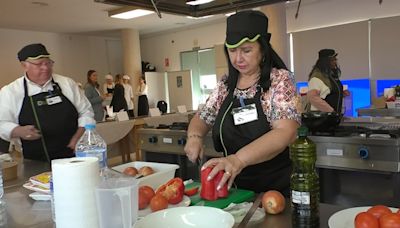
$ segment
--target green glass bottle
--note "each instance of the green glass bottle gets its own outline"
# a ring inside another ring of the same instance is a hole
[[[298,127],[298,137],[294,143],[290,145],[290,157],[293,167],[290,184],[291,190],[292,220],[292,227],[299,228],[319,228],[319,177],[315,166],[316,160],[316,146],[314,142],[307,137],[308,133],[308,129],[304,126]]]

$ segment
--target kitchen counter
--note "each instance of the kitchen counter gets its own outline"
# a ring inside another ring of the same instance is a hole
[[[5,194],[3,198],[7,205],[7,213],[8,227],[17,228],[29,227],[34,228],[52,228],[56,226],[51,219],[51,208],[50,201],[36,201],[30,198],[29,194],[33,192],[22,187],[29,177],[51,169],[47,163],[27,160],[18,166],[18,179],[5,182]],[[277,215],[267,215],[264,220],[255,223],[251,223],[246,227],[258,227],[291,228],[291,221],[290,208],[288,205],[283,214]],[[328,227],[327,222],[330,216],[337,211],[342,209],[344,207],[326,204],[320,204],[320,212],[321,228]]]
[[[357,110],[358,116],[363,116],[382,117],[393,117],[399,118],[400,116],[400,109],[396,108],[389,108],[391,109],[385,108],[360,108],[358,109]]]

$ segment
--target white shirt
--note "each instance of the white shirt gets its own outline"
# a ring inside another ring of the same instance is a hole
[[[133,110],[134,108],[134,107],[132,100],[133,96],[134,98],[133,93],[132,86],[129,84],[123,84],[124,88],[124,96],[126,100],[128,108],[128,110]]]
[[[316,90],[320,92],[319,93],[320,98],[325,99],[327,95],[331,94],[329,93],[331,92],[329,87],[323,83],[323,81],[318,78],[314,77],[310,79],[308,83],[308,91],[312,90]],[[318,110],[317,108],[312,105],[311,106],[311,110],[314,111]]]
[[[141,95],[147,95],[148,91],[148,88],[146,84],[142,84],[144,85],[139,85],[137,88],[136,95],[140,96]]]
[[[53,84],[51,83],[51,79],[41,86],[31,81],[24,75],[4,87],[0,91],[0,137],[8,141],[11,139],[11,132],[15,127],[19,126],[18,121],[24,98],[25,93],[23,79],[25,78],[27,82],[28,94],[30,96],[43,92],[46,92],[53,89]],[[80,90],[76,82],[69,78],[57,74],[53,74],[52,77],[59,85],[63,93],[71,102],[75,107],[78,113],[78,126],[83,127],[87,124],[93,124],[95,123],[93,110],[89,101]]]

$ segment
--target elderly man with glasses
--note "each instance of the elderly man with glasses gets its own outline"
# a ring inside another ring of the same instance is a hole
[[[8,141],[14,138],[20,139],[22,144],[24,159],[50,161],[57,158],[62,158],[73,157],[75,146],[80,137],[83,133],[85,124],[91,123],[95,123],[93,111],[91,105],[85,96],[80,91],[76,82],[69,78],[59,75],[53,73],[53,67],[54,63],[44,45],[37,43],[24,46],[18,53],[18,57],[25,74],[0,90],[0,137]]]

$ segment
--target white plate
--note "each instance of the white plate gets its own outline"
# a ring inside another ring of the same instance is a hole
[[[330,217],[328,221],[329,228],[350,228],[354,227],[354,220],[357,214],[361,212],[367,211],[372,206],[367,206],[363,207],[355,207],[342,210],[337,212]],[[399,209],[395,208],[389,208],[394,212],[395,212]]]
[[[170,204],[169,203],[168,208],[181,207],[188,207],[190,205],[191,201],[189,197],[185,195],[184,196],[181,202],[177,204],[173,205],[174,204]],[[147,208],[143,209],[138,211],[138,214],[139,218],[142,218],[151,213],[153,213],[152,212],[149,205]]]
[[[39,192],[34,192],[28,195],[30,196],[30,197],[35,200],[42,201],[47,201],[51,200],[51,195]]]
[[[39,185],[34,185],[33,183],[29,182],[28,182],[24,184],[23,187],[30,190],[34,191],[48,194],[50,193],[50,189],[44,187]]]
[[[191,206],[186,208],[181,207],[175,208],[171,208],[155,212],[148,215],[135,223],[134,228],[164,228],[168,227],[179,228],[205,228],[203,227],[212,228],[231,228],[234,224],[234,220],[233,216],[229,213],[217,208],[202,206]]]

